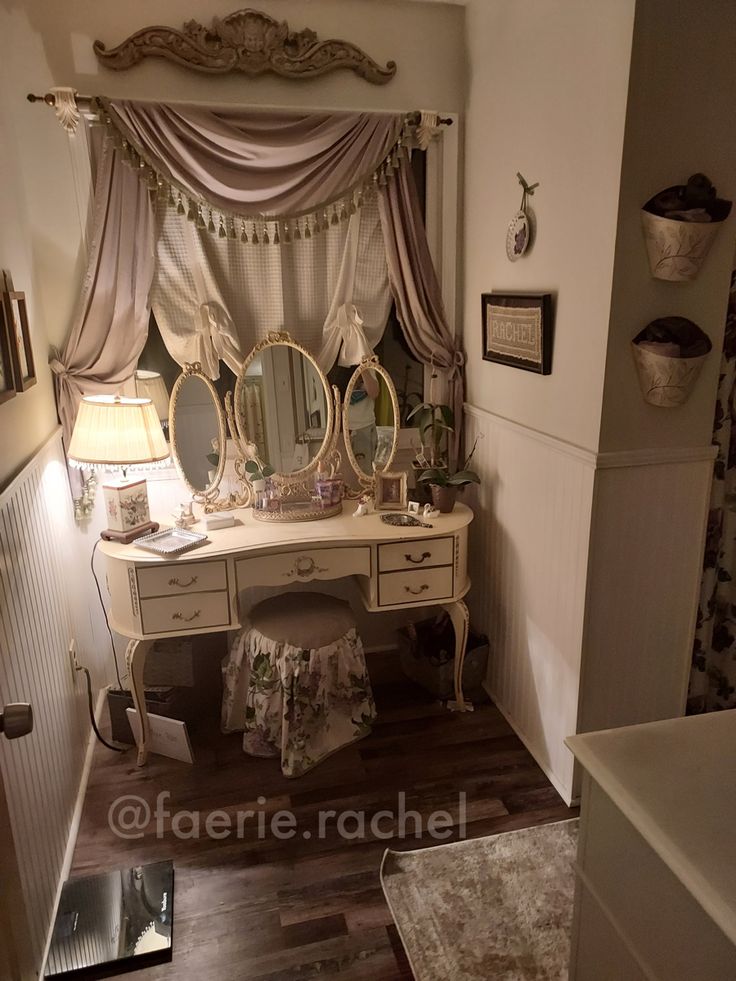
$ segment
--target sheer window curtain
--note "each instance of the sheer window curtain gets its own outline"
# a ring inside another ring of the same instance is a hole
[[[159,211],[155,269],[151,291],[151,304],[168,352],[179,365],[198,360],[211,378],[219,377],[219,359],[236,373],[250,349],[270,331],[286,330],[316,356],[323,369],[328,371],[339,355],[348,363],[355,363],[378,343],[385,329],[391,301],[385,253],[376,201],[357,211],[348,222],[335,225],[312,237],[281,246],[249,245],[199,229],[167,207]]]

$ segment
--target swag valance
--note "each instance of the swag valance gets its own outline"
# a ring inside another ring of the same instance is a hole
[[[57,377],[59,412],[68,440],[81,395],[118,390],[131,377],[146,340],[154,266],[154,209],[171,208],[182,219],[248,246],[288,248],[291,241],[312,235],[354,215],[367,198],[377,195],[390,286],[402,328],[416,357],[447,371],[457,419],[461,417],[463,394],[462,357],[446,321],[439,285],[430,257],[416,191],[404,143],[404,116],[370,113],[314,113],[223,109],[110,101],[101,103],[107,129],[98,169],[90,260],[75,321],[64,350],[52,365]],[[343,328],[343,343],[353,343],[360,316],[347,293],[333,300],[325,328],[320,363],[328,367],[336,357]]]

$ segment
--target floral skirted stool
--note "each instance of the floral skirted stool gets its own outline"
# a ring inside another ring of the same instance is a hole
[[[243,750],[257,757],[280,757],[283,774],[288,777],[298,777],[331,754],[370,733],[376,712],[362,645],[349,604],[320,593],[295,592],[278,595],[259,603],[251,612],[248,622],[237,636],[228,657],[223,661],[222,731],[244,731]]]

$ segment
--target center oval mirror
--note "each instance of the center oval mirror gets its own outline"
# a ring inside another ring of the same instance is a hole
[[[195,498],[205,499],[215,496],[224,471],[225,461],[226,433],[224,416],[217,393],[211,381],[199,370],[199,366],[187,365],[173,386],[170,407],[170,432],[172,455],[180,475]]]
[[[234,396],[237,426],[243,438],[255,446],[258,459],[280,475],[291,476],[309,469],[324,450],[332,423],[331,396],[326,377],[309,353],[291,340],[266,341],[256,346],[244,364],[237,382]]]
[[[374,358],[358,366],[345,389],[343,408],[343,430],[347,455],[353,469],[359,478],[372,478],[375,472],[387,470],[390,466],[397,449],[399,426],[399,410],[396,392],[390,375]]]

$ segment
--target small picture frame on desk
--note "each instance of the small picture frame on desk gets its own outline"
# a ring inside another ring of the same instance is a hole
[[[6,289],[3,293],[3,311],[10,352],[15,391],[24,392],[38,382],[35,371],[25,296],[23,292]]]
[[[375,473],[375,506],[377,510],[403,510],[407,509],[408,491],[408,481],[406,472],[389,472],[385,471]]]
[[[551,294],[482,293],[482,317],[483,359],[489,361],[545,375],[551,374],[552,356],[552,319]]]

